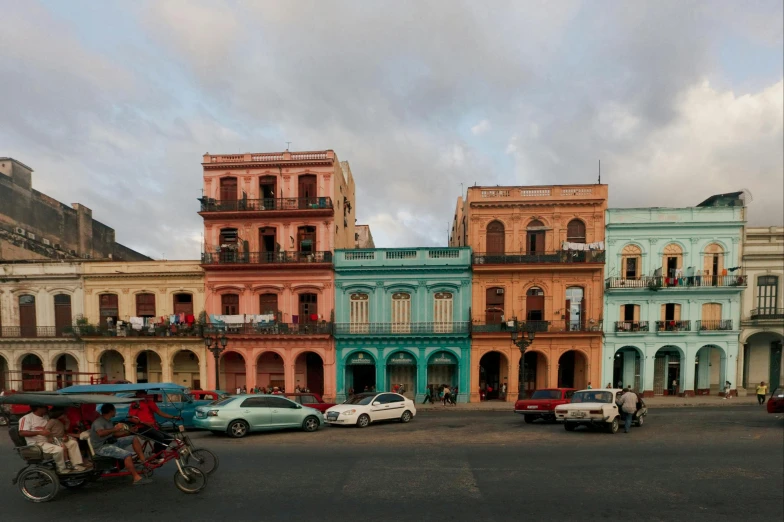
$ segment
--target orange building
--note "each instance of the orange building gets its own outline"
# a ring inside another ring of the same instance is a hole
[[[449,246],[470,246],[473,250],[472,346],[471,351],[470,400],[495,399],[515,400],[520,392],[529,393],[536,389],[558,386],[583,388],[590,382],[593,387],[601,387],[602,351],[602,328],[605,212],[607,205],[607,185],[572,185],[568,186],[504,187],[470,187],[465,198],[458,199]],[[535,340],[525,353],[522,369],[520,351],[511,341],[509,322],[515,319],[526,323],[526,328],[535,331]]]

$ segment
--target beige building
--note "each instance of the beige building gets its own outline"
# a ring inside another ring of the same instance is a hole
[[[0,390],[7,389],[31,391],[52,390],[72,384],[89,384],[91,379],[98,376],[88,374],[88,366],[83,343],[73,337],[71,329],[74,319],[83,313],[83,301],[82,264],[78,262],[19,262],[0,264]]]
[[[743,347],[741,360],[739,362],[739,375],[742,379],[742,386],[750,393],[754,393],[757,384],[763,381],[770,384],[769,392],[774,387],[784,383],[784,365],[782,365],[782,341],[784,341],[784,227],[750,227],[746,229],[743,247],[743,265],[748,276],[748,288],[743,292],[741,330],[740,341]]]
[[[206,384],[206,358],[199,318],[204,309],[204,287],[203,272],[197,261],[151,261],[147,262],[93,262],[84,264],[84,319],[76,329],[77,335],[84,343],[89,371],[100,375],[104,381],[157,382],[172,382],[197,389]]]

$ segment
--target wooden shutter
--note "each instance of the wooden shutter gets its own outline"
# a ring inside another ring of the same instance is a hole
[[[150,293],[142,293],[136,295],[136,317],[153,317],[156,315],[155,304],[155,295]]]
[[[300,324],[314,323],[318,320],[317,316],[318,312],[318,297],[316,294],[306,293],[299,295],[299,320]]]
[[[102,326],[106,324],[106,317],[112,317],[115,321],[119,318],[118,305],[118,296],[115,294],[101,294],[99,297],[99,313]]]
[[[221,297],[221,307],[223,315],[239,315],[239,295],[235,294],[223,294]]]
[[[173,295],[173,313],[178,314],[182,313],[188,315],[193,315],[193,298],[192,294],[181,293]]]
[[[487,254],[505,254],[505,229],[503,224],[497,221],[493,221],[487,226],[486,251]]]
[[[486,290],[486,315],[485,319],[487,324],[496,324],[502,321],[504,314],[504,288],[492,287]]]
[[[72,319],[71,296],[66,294],[59,294],[54,296],[55,324],[56,335],[60,336],[64,333],[66,328],[72,326]]]
[[[577,219],[573,219],[568,223],[567,228],[567,241],[574,243],[586,243],[586,229],[585,225],[582,221]]]
[[[278,294],[266,293],[259,296],[260,306],[260,314],[267,314],[272,313],[277,314],[278,310]]]
[[[236,201],[238,198],[238,189],[237,178],[229,177],[227,178],[222,178],[220,181],[220,200],[225,201]]]
[[[31,295],[21,295],[19,299],[20,332],[22,337],[32,337],[36,336],[37,330],[35,297]]]
[[[721,309],[722,305],[718,303],[706,303],[702,305],[702,321],[719,321],[721,318]]]
[[[634,321],[640,321],[640,305],[633,305],[634,313]]]

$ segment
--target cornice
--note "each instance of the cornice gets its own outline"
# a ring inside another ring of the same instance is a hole
[[[284,168],[322,166],[330,166],[334,165],[334,159],[324,159],[320,160],[287,160],[283,162],[276,161],[272,162],[241,162],[233,163],[229,162],[213,163],[202,163],[204,171],[225,170],[235,170],[239,169],[243,170],[254,169]]]
[[[103,280],[108,279],[124,279],[165,278],[173,280],[179,278],[200,278],[204,277],[204,272],[155,272],[157,273],[135,274],[95,274],[85,275],[84,277],[85,283],[92,279],[99,279]]]

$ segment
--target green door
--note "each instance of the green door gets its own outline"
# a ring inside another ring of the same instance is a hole
[[[780,380],[782,359],[782,342],[775,342],[771,344],[769,374],[769,391],[771,392],[777,388],[781,384]]]

